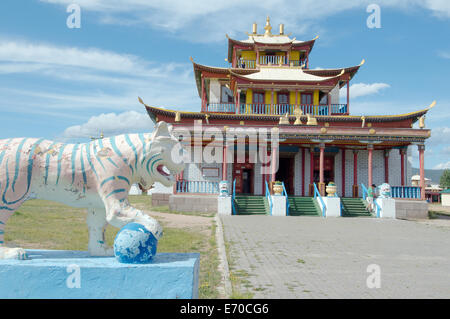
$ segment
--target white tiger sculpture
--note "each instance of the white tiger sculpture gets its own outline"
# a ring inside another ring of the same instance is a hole
[[[132,184],[139,183],[143,189],[149,189],[156,181],[168,187],[174,184],[173,175],[180,173],[185,167],[182,161],[174,161],[174,156],[183,155],[183,150],[179,142],[172,134],[172,128],[166,122],[159,122],[152,134],[128,134],[95,140],[88,143],[76,144],[57,143],[43,139],[27,138],[14,138],[0,141],[0,259],[27,259],[26,252],[21,248],[12,248],[4,247],[4,230],[7,220],[27,199],[30,194],[34,194],[37,198],[60,202],[70,206],[88,209],[87,222],[89,230],[88,250],[91,256],[113,256],[113,248],[107,246],[104,237],[105,228],[108,224],[120,228],[129,223],[134,222],[142,224],[159,240],[162,235],[162,228],[156,220],[131,206],[128,201],[128,193]]]

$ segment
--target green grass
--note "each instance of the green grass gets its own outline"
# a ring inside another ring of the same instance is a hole
[[[5,240],[7,245],[16,246],[32,249],[87,250],[88,242],[88,231],[86,223],[86,213],[84,209],[75,208],[53,202],[41,200],[29,200],[9,219],[5,231]],[[164,227],[164,222],[160,220],[164,228],[164,235],[158,243],[158,252],[200,252],[199,289],[199,299],[219,298],[217,288],[220,283],[220,274],[218,270],[219,261],[215,236],[215,223],[211,217],[211,225],[207,232],[194,229]],[[154,210],[147,198],[140,198],[149,196],[130,196],[130,203],[140,209]],[[108,225],[105,234],[107,244],[112,246],[118,229]],[[146,208],[138,207],[144,205]]]
[[[176,214],[189,215],[207,217],[214,217],[215,213],[203,212],[182,212],[170,210],[169,206],[167,205],[161,206],[157,206],[153,207],[152,202],[151,195],[130,195],[129,198],[130,202],[138,208],[145,209],[150,209],[150,207],[152,211],[165,213]]]
[[[236,266],[234,260],[232,256],[232,242],[225,241],[225,246],[227,258],[229,265],[229,272],[231,285],[232,289],[232,293],[229,299],[251,299],[254,297],[254,293],[248,291],[244,292],[241,291],[241,287],[251,288],[250,282],[246,279],[250,276],[246,271],[242,270],[236,270]]]

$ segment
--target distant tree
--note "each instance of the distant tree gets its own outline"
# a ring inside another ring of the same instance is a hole
[[[443,173],[440,178],[440,186],[443,188],[450,188],[450,169],[445,169]]]

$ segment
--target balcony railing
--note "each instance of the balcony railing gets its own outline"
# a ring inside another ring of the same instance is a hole
[[[218,194],[219,192],[219,182],[205,181],[193,181],[183,180],[180,180],[176,181],[176,192],[179,193],[199,193],[214,194]]]
[[[290,104],[241,104],[236,113],[236,104],[209,103],[206,107],[205,112],[249,114],[274,115],[283,115],[287,113],[293,115],[296,108],[300,108],[304,114],[317,115],[344,115],[348,114],[348,104],[315,105],[307,104],[298,105],[298,106]]]
[[[304,60],[287,60],[287,58],[283,56],[260,56],[259,60],[259,64],[262,65],[268,65],[269,63],[273,65],[279,65],[281,61],[282,66],[283,65],[291,65],[296,67],[301,66],[304,64]],[[237,67],[240,68],[245,68],[252,69],[256,68],[256,60],[249,60],[245,59],[243,60],[239,60],[238,63]]]
[[[420,199],[421,197],[421,188],[416,186],[391,186],[391,196],[394,198],[415,199]]]
[[[232,103],[209,103],[211,104],[207,104],[207,107],[206,112],[225,113],[236,113],[236,104]]]

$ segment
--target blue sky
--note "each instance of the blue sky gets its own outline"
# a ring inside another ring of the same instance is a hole
[[[271,0],[209,1],[79,0],[1,0],[0,5],[0,117],[2,121],[0,138],[27,136],[55,139],[85,140],[103,130],[106,135],[151,130],[151,123],[136,96],[141,96],[147,104],[181,110],[200,110],[200,102],[195,87],[190,56],[198,63],[226,67],[227,45],[225,34],[237,39],[245,39],[253,22],[258,23],[260,33],[268,14],[275,31],[279,23],[284,23],[286,32],[301,40],[309,40],[319,35],[310,58],[310,68],[331,68],[357,65],[364,58],[366,62],[352,81],[350,111],[354,114],[401,114],[425,108],[435,99],[438,105],[428,113],[425,124],[434,131],[427,143],[426,168],[450,168],[450,87],[448,77],[450,73],[450,1],[441,0],[339,1],[302,0],[292,1]],[[65,9],[72,3],[79,4],[81,9],[81,28],[68,29],[66,22],[69,15]],[[378,4],[381,10],[381,29],[367,28],[367,5]],[[412,161],[417,167],[417,150],[414,146]]]

